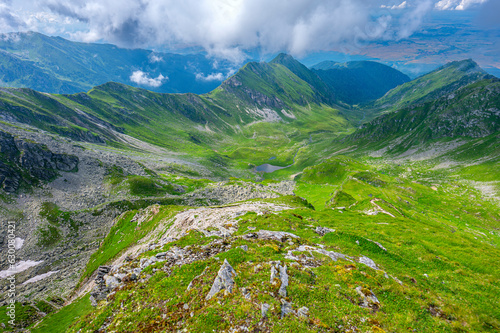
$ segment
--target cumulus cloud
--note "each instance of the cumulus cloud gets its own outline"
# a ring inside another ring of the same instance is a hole
[[[489,0],[440,0],[435,4],[435,8],[439,10],[465,10],[472,6],[479,4],[483,4]],[[490,0],[490,2],[494,2],[496,0]]]
[[[172,48],[181,47],[201,46],[210,54],[237,62],[243,60],[245,50],[258,48],[266,53],[270,53],[284,50],[296,55],[311,51],[330,49],[335,44],[352,41],[356,38],[356,31],[362,30],[371,19],[370,10],[373,6],[371,0],[319,0],[312,2],[308,0],[188,0],[181,1],[171,0],[151,0],[147,1],[127,0],[75,0],[70,2],[61,0],[39,0],[52,12],[84,22],[88,28],[73,35],[76,38],[86,41],[96,41],[103,40],[127,47],[145,47],[155,45],[160,45]]]
[[[285,51],[295,56],[301,56],[308,52],[337,50],[341,47],[352,49],[363,47],[363,43],[379,39],[385,40],[406,38],[419,29],[424,18],[432,9],[465,9],[488,0],[281,0],[108,0],[16,0],[16,4],[24,4],[24,10],[11,11],[11,0],[5,0],[0,6],[0,31],[5,31],[7,27],[24,26],[33,30],[58,34],[62,30],[73,39],[88,42],[106,41],[124,47],[137,47],[170,49],[200,47],[207,51],[208,55],[226,59],[237,63],[246,59],[245,51],[258,50],[263,54]],[[158,61],[151,57],[150,62]]]
[[[166,77],[161,74],[159,76],[155,78],[151,78],[148,74],[142,71],[134,71],[130,77],[131,81],[140,85],[152,87],[156,88],[160,86],[167,80],[168,80],[168,77]]]
[[[201,73],[197,73],[196,76],[196,80],[201,81],[222,81],[225,79],[225,75],[224,74],[219,72],[220,73],[213,73],[205,76],[205,75]]]
[[[208,75],[204,75],[203,73],[197,73],[196,76],[196,80],[200,81],[204,81],[208,82],[213,81],[222,81],[233,75],[237,70],[237,69],[232,68],[228,70],[226,74],[222,73],[223,72],[212,73]],[[217,68],[217,64],[214,64],[213,68]]]
[[[153,53],[152,52],[149,56],[149,59],[150,63],[155,63],[164,61],[162,60],[164,59],[160,56]]]

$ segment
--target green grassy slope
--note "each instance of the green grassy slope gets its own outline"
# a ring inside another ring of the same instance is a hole
[[[250,212],[233,222],[239,228],[235,235],[224,240],[228,247],[214,258],[202,259],[180,267],[168,268],[168,262],[157,263],[141,272],[139,281],[128,282],[111,297],[87,314],[75,313],[75,319],[68,331],[92,332],[106,323],[111,331],[153,331],[186,329],[191,332],[220,331],[242,326],[273,332],[287,332],[348,331],[354,327],[363,332],[390,332],[412,330],[431,332],[494,332],[500,328],[500,321],[495,301],[500,295],[500,290],[495,283],[500,277],[496,259],[499,255],[500,236],[498,232],[500,211],[497,204],[483,199],[477,191],[452,177],[451,173],[426,172],[426,181],[415,181],[422,169],[407,171],[405,166],[365,164],[350,158],[338,157],[308,169],[299,181],[299,186],[316,186],[328,184],[332,187],[320,195],[312,188],[300,195],[309,201],[321,199],[327,204],[322,208],[314,209],[297,198],[289,197],[263,201],[288,204],[294,209],[275,213],[257,214]],[[280,318],[281,301],[277,295],[279,285],[270,283],[270,261],[279,261],[288,264],[289,285],[286,300],[292,303],[293,311],[305,306],[310,310],[305,319],[293,314]],[[127,265],[135,267],[141,259],[177,247],[203,254],[214,239],[193,231],[177,241],[141,255]],[[210,301],[204,300],[224,259],[228,260],[237,272],[235,291],[229,294],[220,293]],[[354,258],[367,257],[376,262],[377,270],[355,261],[335,260],[319,253],[297,252],[300,244],[342,253]],[[260,229],[291,232],[301,238],[288,241],[245,240],[238,236]],[[362,296],[355,290],[358,286],[377,297],[379,303],[371,308],[361,308]],[[268,318],[261,323],[261,303],[271,304]],[[336,230],[323,236],[313,232],[318,225]],[[349,206],[338,209],[339,197],[353,199]],[[172,208],[160,207],[157,218],[161,217]],[[291,250],[299,259],[284,258]],[[248,245],[248,251],[241,250],[240,245]],[[191,290],[186,288],[194,280]]]
[[[468,84],[487,77],[488,75],[473,61],[469,59],[461,61],[453,61],[429,73],[395,88],[373,103],[372,107],[384,110],[394,110],[415,103],[420,103],[438,98]]]
[[[480,138],[495,135],[500,129],[500,115],[498,111],[500,107],[500,81],[496,79],[489,79],[476,82],[455,91],[449,95],[420,105],[403,108],[396,112],[385,114],[366,124],[359,130],[347,138],[346,141],[378,148],[389,146],[390,141],[398,142],[391,145],[391,150],[398,151],[404,151],[413,146],[431,141],[445,138],[466,140],[472,138]]]
[[[499,139],[500,80],[484,79],[462,86],[464,82],[483,75],[469,62],[454,63],[428,78],[432,98],[404,95],[409,105],[375,119],[356,132],[340,110],[324,103],[313,80],[288,58],[282,57],[272,63],[250,63],[212,93],[204,95],[163,95],[114,83],[102,85],[85,94],[51,96],[16,90],[3,91],[2,100],[11,116],[20,108],[31,122],[47,118],[63,126],[87,126],[110,142],[121,132],[161,146],[199,156],[216,157],[235,168],[248,168],[274,157],[272,164],[285,165],[295,162],[291,167],[264,176],[270,179],[296,179],[295,196],[256,200],[264,204],[285,204],[292,209],[277,212],[267,211],[257,214],[248,210],[228,220],[224,228],[237,228],[234,235],[221,239],[192,230],[181,238],[155,249],[137,254],[122,267],[133,269],[158,252],[182,249],[198,257],[195,261],[173,265],[170,260],[155,263],[140,272],[137,279],[129,279],[96,308],[89,308],[86,297],[45,317],[33,331],[50,332],[49,326],[70,332],[93,332],[105,326],[107,331],[126,332],[190,331],[343,332],[497,332],[500,328],[498,307],[500,270],[497,262],[500,255],[500,209],[497,200],[488,198],[484,185],[498,194],[500,152]],[[82,272],[82,281],[100,265],[107,264],[160,225],[169,226],[175,213],[188,209],[172,201],[139,211],[131,206],[118,220]],[[205,299],[225,258],[237,272],[233,293],[220,293],[210,300]],[[451,144],[456,141],[462,143],[432,159],[411,161],[391,158],[409,150],[441,144]],[[271,265],[277,261],[288,265],[289,284],[286,297],[279,297],[280,282],[270,281]],[[138,193],[148,194],[152,184],[133,177],[127,178],[116,171],[106,181],[133,185]],[[241,237],[262,229],[289,232],[299,236],[282,241]],[[308,314],[301,317],[297,312],[281,317],[281,311],[284,301],[290,302],[294,311],[307,306]],[[323,250],[346,254],[348,258],[333,260]],[[196,187],[205,183],[184,177],[181,182]],[[264,302],[270,305],[267,319],[262,319],[261,307]],[[315,232],[316,227],[327,227],[333,231],[324,235]],[[146,211],[148,218],[139,223],[135,216]],[[385,157],[373,157],[376,150],[385,150]],[[29,305],[22,314],[34,312]],[[461,88],[447,91],[458,82]],[[193,221],[204,217],[193,215]]]
[[[323,102],[328,104],[334,102],[336,99],[336,97],[326,83],[315,73],[289,55],[281,53],[272,60],[270,64],[278,64],[282,65],[286,67],[301,79],[308,83],[315,91],[319,100]]]

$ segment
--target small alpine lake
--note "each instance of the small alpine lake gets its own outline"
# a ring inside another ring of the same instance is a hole
[[[278,170],[290,167],[292,164],[282,167],[284,166],[277,166],[266,163],[255,167],[255,169],[257,172],[261,172],[270,173],[275,171]]]

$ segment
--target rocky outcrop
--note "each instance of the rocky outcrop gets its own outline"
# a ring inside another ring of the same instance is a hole
[[[287,267],[286,265],[282,265],[280,264],[282,263],[278,262],[276,263],[272,263],[271,268],[271,273],[270,282],[273,284],[279,284],[279,288],[278,293],[281,297],[287,297],[287,288],[289,283],[288,278]]]
[[[65,154],[57,154],[52,152],[44,145],[20,139],[15,138],[10,134],[0,130],[0,188],[7,192],[15,192],[19,187],[22,181],[28,184],[35,183],[40,180],[45,181],[49,181],[57,177],[59,171],[71,172],[77,170],[79,161],[78,157]]]
[[[360,295],[361,299],[361,301],[358,305],[364,308],[369,308],[375,311],[379,309],[380,307],[380,303],[378,299],[372,291],[366,288],[364,288],[360,286],[359,286],[355,288],[356,292]]]
[[[105,276],[109,272],[111,268],[108,266],[100,266],[97,271],[97,274],[95,280],[96,286],[92,290],[90,294],[90,299],[92,306],[97,306],[98,301],[105,300],[110,290],[106,285]]]
[[[206,297],[207,300],[211,299],[215,295],[220,291],[224,290],[225,294],[229,294],[232,293],[235,282],[234,281],[234,277],[237,275],[236,272],[226,259],[225,259],[223,264],[220,269],[215,279],[210,291]]]
[[[291,181],[284,181],[277,183],[263,184],[248,182],[239,182],[236,184],[231,184],[227,182],[222,182],[210,185],[200,191],[196,191],[187,195],[187,198],[193,200],[205,200],[209,205],[223,204],[246,200],[261,198],[277,198],[283,195],[294,195],[295,182]]]
[[[282,302],[281,309],[281,318],[283,318],[288,315],[294,313],[292,306],[292,303],[285,300],[286,299],[281,299],[281,304]]]

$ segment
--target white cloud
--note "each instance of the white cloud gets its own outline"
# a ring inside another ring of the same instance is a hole
[[[224,58],[233,62],[241,62],[246,59],[245,51],[258,49],[262,54],[284,51],[296,56],[301,56],[308,52],[338,50],[340,46],[348,50],[359,49],[372,40],[383,40],[407,38],[419,28],[425,16],[433,9],[466,9],[475,4],[483,3],[488,0],[264,0],[70,0],[4,0],[0,6],[0,31],[32,30],[66,36],[78,40],[88,42],[104,41],[124,47],[137,47],[171,49],[182,48],[202,48],[212,57]],[[386,9],[386,13],[380,13],[381,8]],[[151,57],[151,63],[159,60]]]
[[[204,75],[203,73],[197,73],[196,76],[196,80],[201,81],[222,81],[233,75],[237,70],[238,69],[229,69],[227,73],[225,74],[221,72],[216,73],[212,73],[208,75]]]
[[[481,4],[486,2],[489,0],[440,0],[435,4],[435,8],[439,10],[465,10],[474,5]],[[491,0],[489,1],[493,1],[495,0]]]
[[[220,73],[214,73],[207,75],[206,76],[201,73],[197,73],[196,76],[196,80],[201,81],[222,81],[226,78],[224,74],[219,72]]]
[[[216,56],[237,62],[245,59],[244,50],[259,48],[265,53],[284,51],[297,55],[310,51],[328,50],[338,43],[351,42],[355,39],[357,30],[362,30],[371,19],[370,8],[375,8],[371,0],[319,0],[312,2],[308,0],[187,0],[150,0],[146,1],[128,0],[38,0],[40,5],[63,17],[70,17],[86,24],[86,28],[71,35],[84,41],[105,41],[128,47],[142,47],[161,46],[169,48],[201,46],[212,56]]]
[[[162,62],[163,60],[163,58],[162,57],[157,55],[153,53],[152,52],[149,56],[149,61],[152,63]]]
[[[404,9],[408,7],[407,1],[403,1],[401,4],[397,5],[389,6],[391,5],[381,5],[380,8],[390,9],[395,10],[400,9]]]
[[[397,34],[397,38],[400,39],[408,38],[410,36],[420,27],[425,16],[432,10],[433,4],[432,0],[421,0],[410,10],[403,15],[400,19],[400,28]]]
[[[142,85],[156,88],[160,86],[167,80],[168,80],[168,77],[166,77],[161,74],[156,78],[150,78],[148,74],[141,71],[134,71],[130,77],[130,80],[135,83]]]
[[[10,4],[10,1],[3,1],[0,4],[0,32],[5,32],[16,31],[25,27],[25,24],[21,18],[15,13],[13,11]]]

